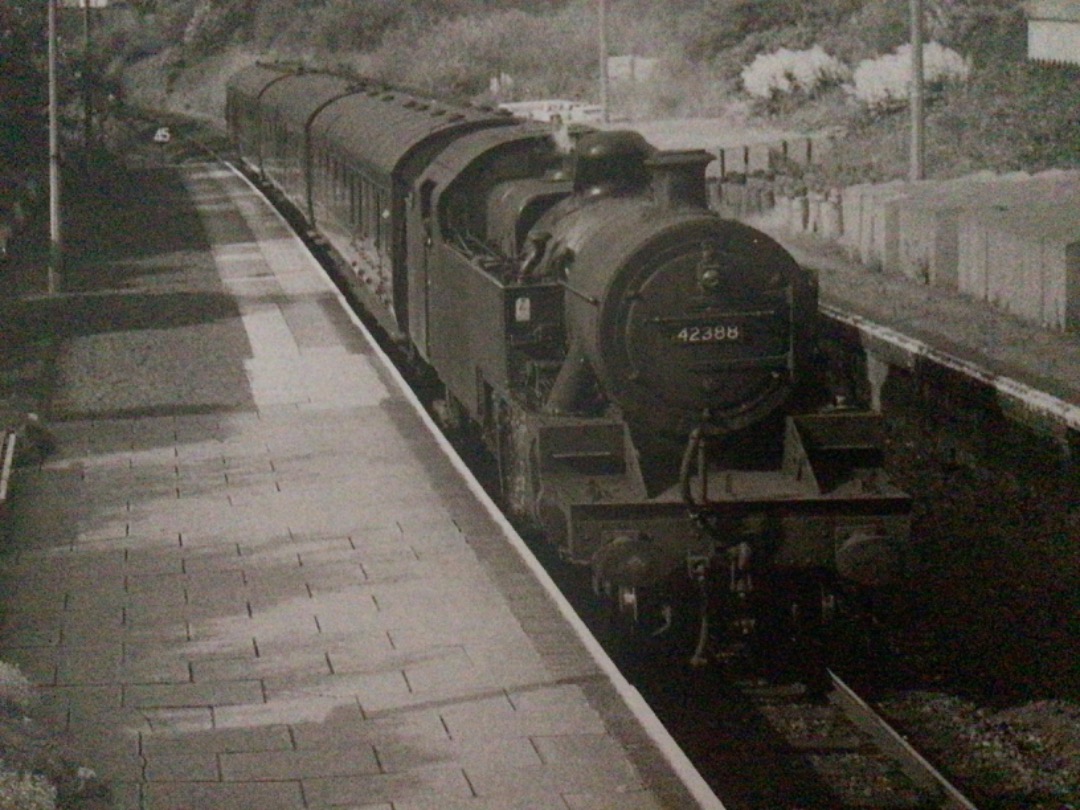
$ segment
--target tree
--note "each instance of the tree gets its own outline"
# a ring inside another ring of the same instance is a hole
[[[42,3],[31,0],[0,0],[0,62],[5,66],[0,73],[0,142],[3,146],[2,153],[10,164],[6,169],[23,164],[34,155],[43,154],[46,136],[47,56],[46,14]]]

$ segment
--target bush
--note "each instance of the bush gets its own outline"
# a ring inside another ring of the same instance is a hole
[[[21,710],[27,709],[33,699],[33,688],[29,681],[18,668],[0,660],[0,706],[6,704]]]
[[[1023,169],[1034,171],[1050,168],[1080,168],[1080,95],[1075,91],[1080,84],[1080,67],[1026,63],[1004,64],[976,72],[965,85],[950,87],[946,95],[947,104],[929,121],[931,133],[937,128],[972,167],[1002,170]]]
[[[256,0],[239,0],[235,2],[223,2],[219,0],[198,0],[184,30],[182,43],[194,55],[200,56],[212,53],[229,43],[243,25],[249,23],[257,4]]]
[[[577,4],[552,15],[540,16],[513,10],[447,21],[436,28],[418,26],[389,33],[372,57],[369,69],[390,82],[412,86],[436,95],[477,96],[488,92],[490,78],[505,73],[515,78],[515,91],[525,98],[553,96],[576,98],[595,98],[597,82],[596,51],[596,19],[591,10]]]
[[[0,760],[0,808],[15,810],[55,810],[57,793],[56,788],[43,777],[39,775],[11,770]]]
[[[911,46],[905,43],[889,54],[860,62],[854,71],[851,94],[873,112],[879,113],[898,109],[906,105],[910,91],[911,77]],[[954,51],[933,41],[923,47],[923,67],[925,87],[928,92],[940,92],[948,82],[963,82],[970,75],[970,63]]]
[[[857,9],[864,0],[802,0],[796,3],[789,0],[712,0],[703,3],[698,12],[686,14],[687,22],[680,27],[680,36],[689,57],[694,60],[708,60],[720,54],[723,50],[739,45],[748,36],[795,27],[805,28],[812,33],[812,41],[821,31],[833,26]]]
[[[910,40],[909,9],[906,0],[866,0],[858,10],[831,29],[824,32],[820,41],[825,48],[851,64],[856,64],[860,61],[891,50]]]
[[[758,55],[740,74],[745,91],[756,98],[770,100],[781,94],[800,94],[811,97],[824,87],[841,83],[851,78],[851,72],[842,62],[826,53],[820,46],[815,45],[812,49],[797,51],[782,48],[771,53]]]
[[[319,49],[337,52],[353,49],[369,49],[377,47],[387,33],[407,25],[424,19],[422,13],[416,9],[415,4],[405,4],[392,0],[330,0],[315,13],[310,33],[312,44]]]
[[[972,56],[977,64],[991,64],[1000,60],[1003,55],[1023,53],[1026,45],[1027,25],[1022,3],[1012,0],[980,0],[976,2],[960,2],[956,0],[936,0],[927,5],[927,37],[941,42]]]
[[[707,58],[726,48],[736,45],[748,34],[785,27],[798,22],[796,5],[784,0],[717,0],[707,4],[699,21],[699,26],[691,46],[692,56],[698,58]]]

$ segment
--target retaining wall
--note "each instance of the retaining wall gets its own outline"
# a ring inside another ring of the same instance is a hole
[[[1044,200],[1023,205],[971,208],[960,213],[958,232],[958,289],[1024,319],[1054,330],[1080,330],[1080,198],[1079,194],[1075,199]]]

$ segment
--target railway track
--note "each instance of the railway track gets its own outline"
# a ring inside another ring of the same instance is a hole
[[[626,626],[612,623],[612,614],[597,610],[578,594],[588,588],[587,578],[538,546],[532,547],[625,675],[638,689],[728,810],[975,810],[977,805],[865,699],[835,672],[819,666],[820,659],[809,651],[755,655],[749,652],[714,659],[705,668],[690,667],[687,639],[662,641],[618,634]],[[809,679],[804,675],[823,671],[824,677]],[[815,660],[808,664],[802,660],[808,654]]]
[[[675,717],[659,708],[658,712],[728,810],[831,810],[891,808],[909,810],[973,810],[977,807],[883,718],[832,671],[826,693],[811,695],[801,683],[770,684],[752,677],[710,678],[710,696],[689,715]]]
[[[975,810],[975,805],[908,742],[904,736],[891,727],[887,722],[834,673],[829,672],[832,689],[828,696],[830,703],[838,709],[848,721],[871,740],[877,748],[899,766],[904,774],[931,802],[930,806],[947,810]]]

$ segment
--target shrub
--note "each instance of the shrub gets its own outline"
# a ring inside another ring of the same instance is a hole
[[[824,32],[820,42],[831,52],[852,64],[881,53],[887,52],[908,41],[910,36],[908,3],[903,0],[866,0],[858,10],[832,28]]]
[[[685,13],[686,22],[678,27],[677,36],[683,43],[689,58],[696,60],[708,60],[720,54],[723,50],[737,46],[749,36],[794,27],[806,28],[815,35],[836,24],[859,7],[863,0],[804,0],[794,3],[789,0],[711,0],[702,4],[696,12]]]
[[[572,98],[587,98],[595,94],[596,83],[595,18],[590,9],[574,6],[552,15],[541,16],[513,10],[481,16],[468,16],[445,22],[437,28],[418,27],[396,30],[385,37],[382,45],[372,56],[371,70],[390,82],[408,85],[437,95],[476,96],[486,94],[491,76],[505,73],[515,77],[516,91],[523,97],[565,96]]]
[[[18,668],[0,660],[0,705],[7,704],[24,710],[33,701],[33,688],[29,681]]]
[[[980,0],[976,2],[961,2],[957,0],[933,0],[927,7],[927,36],[949,45],[973,57],[977,64],[991,64],[1010,54],[1022,54],[1025,48],[1027,32],[1026,18],[1022,4],[1016,0]]]
[[[693,61],[706,61],[737,45],[746,36],[758,31],[773,29],[794,23],[790,4],[776,0],[761,0],[755,4],[752,0],[715,0],[715,2],[703,3],[699,9],[686,10],[677,24],[677,36],[685,45],[687,56]]]
[[[250,21],[256,4],[254,0],[239,0],[235,3],[218,0],[198,0],[184,30],[182,43],[194,55],[200,56],[212,53],[224,46],[233,38],[237,31]]]
[[[938,114],[930,119],[930,131],[939,130],[970,165],[1001,170],[1023,169],[1034,171],[1050,168],[1080,168],[1080,95],[1075,91],[1080,84],[1080,67],[1022,63],[998,65],[976,72],[967,84],[947,88],[946,103]]]
[[[37,774],[15,771],[8,768],[0,760],[0,808],[12,808],[12,810],[55,810],[57,793],[56,788],[43,777]]]
[[[352,49],[370,49],[378,46],[387,32],[401,27],[412,21],[422,19],[414,4],[405,4],[391,0],[330,0],[315,11],[310,33],[312,43],[315,47],[336,52]]]
[[[799,93],[810,97],[826,86],[838,84],[850,78],[850,70],[841,62],[828,54],[819,46],[815,45],[812,49],[797,51],[782,48],[771,53],[758,55],[740,74],[746,92],[758,98],[769,100],[781,94]]]
[[[911,48],[909,44],[898,46],[892,53],[860,62],[854,71],[851,94],[874,112],[886,112],[903,107],[907,102],[910,91],[911,75]],[[947,83],[965,81],[970,73],[970,63],[954,51],[933,41],[923,47],[923,71],[926,90],[931,93],[941,91]]]

